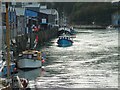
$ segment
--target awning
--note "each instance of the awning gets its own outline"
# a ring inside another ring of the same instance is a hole
[[[33,17],[37,17],[38,15],[38,13],[34,11],[30,10],[25,10],[25,15],[28,16]]]

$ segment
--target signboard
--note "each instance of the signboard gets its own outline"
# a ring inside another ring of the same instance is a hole
[[[46,24],[46,22],[47,24],[46,19],[42,19],[42,24]]]

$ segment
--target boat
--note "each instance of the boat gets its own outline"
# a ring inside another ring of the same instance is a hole
[[[23,78],[22,78],[17,75],[18,76],[15,76],[10,79],[12,79],[11,82],[12,80],[11,86],[11,90],[28,90],[26,89],[30,87],[28,87],[29,81],[30,80]],[[7,88],[7,90],[8,90],[8,89]]]
[[[0,64],[0,77],[2,77],[3,78],[7,76],[7,66],[6,61],[1,61]],[[16,67],[15,63],[11,62],[10,67],[10,74],[17,72],[16,71]]]
[[[116,28],[113,26],[113,25],[110,25],[105,28],[111,30],[114,29]]]
[[[58,31],[58,37],[59,35],[57,42],[58,46],[61,47],[67,47],[72,45],[73,43],[73,41],[70,35],[71,35],[71,30],[73,33],[72,29],[74,28],[71,28],[67,27],[66,18],[64,15],[64,11],[63,13],[63,18],[61,24],[62,28],[61,26]]]
[[[69,35],[63,34],[65,35],[59,36],[59,39],[57,41],[58,46],[60,47],[64,47],[71,46],[73,43],[72,39]]]
[[[10,32],[9,27],[8,12],[8,10],[9,2],[6,2],[5,4],[6,8],[6,45],[5,45],[5,41],[4,43],[3,41],[2,44],[4,44],[4,45],[2,45],[0,45],[1,46],[6,46],[5,50],[4,49],[3,47],[1,48],[0,49],[2,49],[0,52],[0,82],[3,82],[1,83],[0,84],[0,90],[26,90],[26,88],[28,85],[28,80],[24,78],[20,78],[17,76],[12,75],[11,77],[11,75],[12,71],[13,73],[15,69],[16,72],[16,64],[13,62],[10,61],[14,61],[12,57],[10,59],[10,52],[11,54],[10,49],[10,34],[9,30]],[[4,77],[2,76],[6,76]],[[17,84],[17,88],[16,86]],[[7,76],[7,79],[6,77]]]
[[[60,27],[58,31],[58,36],[62,35],[63,33],[73,35],[77,34],[76,33],[72,26],[71,28],[68,27]]]
[[[16,72],[17,68],[16,70],[16,64],[14,62],[10,62],[14,60],[13,59],[10,55],[11,51],[10,53],[10,33],[9,26],[9,22],[8,17],[9,19],[8,14],[8,4],[6,1],[6,31],[5,32],[7,33],[2,32],[4,31],[2,30],[0,30],[1,31],[0,34],[0,41],[1,39],[0,43],[1,41],[0,45],[1,43],[0,47],[1,51],[0,49],[0,78],[7,78],[5,77],[10,78],[11,74]],[[6,36],[6,40],[5,42],[5,38]],[[2,29],[2,27],[0,28]]]
[[[35,69],[28,69],[18,70],[20,71],[16,74],[21,78],[27,78],[29,81],[34,80],[41,75],[41,69],[43,68],[39,68]]]
[[[20,69],[25,68],[37,68],[42,67],[42,53],[40,51],[34,50],[27,50],[23,51],[23,52],[19,54],[18,59],[18,63],[17,61],[18,68],[22,68]]]

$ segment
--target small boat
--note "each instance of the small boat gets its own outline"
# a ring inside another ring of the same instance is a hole
[[[59,36],[59,38],[57,42],[58,46],[63,47],[71,46],[73,42],[70,36],[64,34],[63,36]]]
[[[0,77],[6,77],[7,75],[7,66],[6,61],[1,61],[0,64]],[[15,71],[16,73],[16,67],[15,63],[11,62],[10,67],[10,74],[14,73]]]
[[[108,25],[106,29],[113,30],[111,29],[115,29],[115,27],[113,25],[109,25],[109,27]]]
[[[7,71],[8,67],[7,69],[7,64],[6,60],[7,60],[5,52],[1,51],[0,52],[0,77],[2,78],[6,77],[8,72]],[[9,72],[11,76],[12,74],[17,72],[16,66],[15,62],[10,62],[9,67],[10,67],[9,70],[10,68]],[[10,61],[13,61],[13,58],[11,56]]]
[[[22,90],[26,90],[28,88],[29,80],[24,78],[20,78],[19,76],[16,76],[12,77],[12,78],[11,82],[12,80],[11,86],[12,90],[14,89],[15,90],[17,89],[20,90],[18,89]]]
[[[17,67],[22,69],[23,68],[38,68],[42,66],[42,53],[40,51],[34,50],[25,50],[27,51],[23,51],[23,52],[19,54],[17,65],[19,66]]]

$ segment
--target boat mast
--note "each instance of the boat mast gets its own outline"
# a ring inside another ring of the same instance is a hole
[[[63,22],[62,21],[64,29],[64,34],[65,32],[65,21],[64,16],[65,18],[64,13],[65,12],[62,12]]]
[[[7,60],[6,58],[7,66],[7,77],[9,80],[10,76],[9,78],[10,74],[10,32],[9,25],[9,21],[8,16],[9,18],[8,13],[8,2],[4,3],[6,4],[6,38],[7,52]]]

